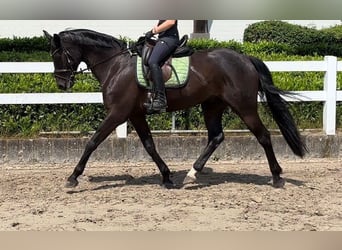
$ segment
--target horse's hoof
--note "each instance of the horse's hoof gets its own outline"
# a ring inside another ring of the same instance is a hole
[[[199,172],[193,167],[194,168],[191,168],[189,172],[187,174],[183,181],[183,185],[194,183],[196,182],[197,178],[197,176]]]
[[[186,176],[183,181],[183,185],[195,183],[196,182],[196,178],[190,177],[191,176]]]
[[[162,187],[163,187],[167,189],[171,189],[175,188],[175,184],[171,181],[166,181],[168,182],[163,182]]]
[[[280,178],[276,180],[273,178],[273,187],[278,188],[283,188],[285,184],[285,180],[284,179],[280,177]]]
[[[68,188],[74,188],[78,185],[78,181],[76,179],[70,180],[72,179],[68,179],[66,184],[65,187]]]

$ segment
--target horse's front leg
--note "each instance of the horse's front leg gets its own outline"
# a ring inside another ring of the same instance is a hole
[[[170,179],[170,170],[157,152],[155,146],[148,124],[143,114],[139,114],[131,117],[130,116],[130,120],[136,131],[144,147],[147,152],[152,158],[158,167],[161,173],[162,177],[162,185],[167,188],[173,188],[174,186],[173,182]]]
[[[115,115],[116,112],[110,112],[103,121],[99,127],[86,145],[85,149],[80,159],[73,172],[67,180],[66,187],[76,187],[78,184],[77,178],[82,174],[85,168],[86,164],[89,159],[91,155],[96,149],[108,136],[115,128],[123,122],[124,121],[119,121]]]

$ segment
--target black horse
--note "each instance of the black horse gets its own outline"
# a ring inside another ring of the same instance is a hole
[[[303,157],[307,148],[302,140],[285,101],[280,95],[290,94],[281,90],[274,86],[270,71],[262,61],[254,57],[238,53],[232,49],[221,48],[223,49],[200,50],[192,54],[190,58],[190,70],[187,84],[180,88],[171,88],[166,91],[168,106],[168,112],[184,109],[200,104],[202,108],[205,122],[208,132],[208,143],[188,174],[185,181],[196,179],[196,174],[201,171],[209,158],[215,150],[224,139],[224,135],[221,121],[224,110],[229,107],[242,119],[264,149],[266,154],[272,176],[274,187],[283,187],[285,182],[280,176],[282,170],[275,156],[271,141],[270,134],[261,121],[257,111],[257,97],[259,93],[266,98],[268,106],[288,145],[296,155]],[[91,71],[101,84],[104,105],[107,112],[106,117],[88,143],[79,161],[72,174],[67,180],[67,187],[74,187],[78,185],[77,179],[83,172],[90,155],[108,136],[117,126],[128,120],[132,123],[144,147],[158,167],[162,176],[162,184],[168,188],[173,187],[169,169],[156,150],[146,118],[146,110],[143,105],[146,100],[148,91],[137,84],[136,75],[136,60],[125,42],[108,35],[85,29],[63,31],[52,36],[44,30],[45,36],[50,40],[51,52],[55,69],[54,73],[57,84],[61,89],[67,89],[73,86],[78,66],[81,61],[85,62]]]

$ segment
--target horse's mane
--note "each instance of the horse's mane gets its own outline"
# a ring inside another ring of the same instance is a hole
[[[63,41],[68,42],[74,42],[80,45],[85,45],[99,47],[112,48],[118,46],[121,48],[127,47],[125,42],[114,37],[109,35],[86,29],[74,29],[72,30],[66,30],[59,33],[60,36]]]

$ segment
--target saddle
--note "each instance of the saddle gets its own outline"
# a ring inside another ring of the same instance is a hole
[[[177,80],[178,78],[177,73],[175,68],[172,64],[172,58],[176,58],[187,57],[193,54],[194,50],[186,45],[188,40],[188,36],[184,35],[180,40],[176,49],[172,55],[168,58],[161,68],[162,69],[163,77],[164,82],[167,82],[171,77],[173,71],[174,75],[175,73]],[[144,37],[140,37],[137,42],[137,44],[144,44],[141,46],[136,46],[136,50],[137,54],[141,57],[142,65],[142,71],[145,81],[149,86],[151,80],[149,72],[148,61],[152,51],[157,41],[153,39],[148,39]],[[182,84],[178,80],[178,85]]]

